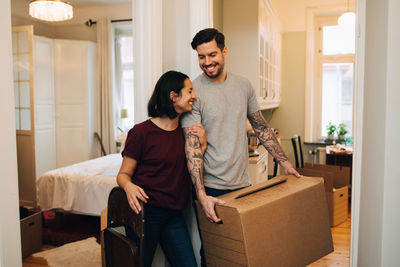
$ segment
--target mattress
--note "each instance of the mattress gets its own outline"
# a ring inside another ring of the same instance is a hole
[[[108,196],[113,187],[117,186],[116,177],[122,162],[122,158],[121,154],[111,154],[106,156],[86,161],[47,172],[40,176],[37,182],[37,194],[39,204],[42,210],[58,209],[79,214],[99,216],[102,210],[107,206]]]

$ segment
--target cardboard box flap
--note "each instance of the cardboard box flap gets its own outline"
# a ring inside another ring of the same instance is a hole
[[[325,191],[328,192],[332,192],[334,185],[334,174],[331,172],[329,172],[321,170],[305,168],[297,168],[299,169],[295,169],[302,175],[312,177],[321,177],[324,179],[324,183]]]
[[[250,188],[246,188],[220,196],[219,198],[227,202],[222,206],[235,208],[238,212],[240,214],[250,210],[256,209],[262,206],[302,190],[310,186],[310,184],[318,184],[324,181],[320,178],[310,179],[310,177],[306,178],[297,178],[292,175],[281,175],[264,182],[255,185]],[[218,214],[218,204],[216,208],[217,216]]]
[[[331,165],[317,164],[306,163],[304,168],[320,171],[324,171],[333,172],[334,178],[333,183],[333,187],[336,188],[340,188],[342,187],[350,184],[351,169],[350,167],[342,166]]]

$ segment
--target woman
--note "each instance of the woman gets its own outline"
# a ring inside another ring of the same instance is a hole
[[[125,191],[130,205],[134,212],[138,213],[142,210],[138,201],[143,201],[146,206],[146,235],[144,262],[146,266],[151,266],[156,247],[159,242],[171,266],[197,266],[191,243],[182,212],[186,207],[189,195],[191,182],[187,168],[184,147],[185,141],[182,129],[179,124],[179,119],[182,113],[191,111],[193,102],[196,98],[190,79],[185,74],[174,71],[169,71],[161,76],[156,85],[148,104],[148,112],[150,119],[136,125],[129,131],[123,155],[123,161],[117,177],[117,182]],[[206,140],[204,130],[201,125],[196,125],[192,132],[199,136],[203,154],[206,146]]]

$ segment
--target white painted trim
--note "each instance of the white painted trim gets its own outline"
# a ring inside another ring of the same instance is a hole
[[[346,10],[347,6],[345,3],[341,4],[327,5],[315,7],[307,7],[306,12],[306,59],[305,96],[305,137],[304,141],[309,142],[315,141],[316,137],[312,129],[314,129],[316,124],[313,117],[313,113],[316,112],[314,105],[316,96],[315,93],[314,81],[313,77],[314,71],[314,26],[315,28],[314,18],[317,16],[328,16],[336,15]]]
[[[349,62],[353,64],[353,68],[355,65],[355,54],[325,55],[320,54],[319,50],[322,50],[322,30],[318,29],[326,25],[336,25],[339,15],[334,15],[332,16],[318,16],[314,17],[314,41],[313,43],[315,46],[313,50],[314,56],[314,72],[312,77],[308,76],[313,79],[313,95],[315,98],[312,104],[313,109],[314,113],[311,113],[313,123],[313,127],[309,129],[312,135],[312,140],[318,140],[323,139],[324,136],[321,134],[322,130],[322,112],[323,108],[322,105],[323,97],[322,84],[323,72],[322,68],[323,64],[328,63],[345,63]],[[354,79],[355,75],[353,75],[353,95],[354,93]]]
[[[18,181],[17,158],[16,140],[15,117],[14,100],[13,77],[13,69],[11,27],[11,1],[0,1],[0,33],[2,37],[2,41],[0,44],[0,77],[2,84],[1,88],[0,109],[0,119],[1,123],[0,138],[0,145],[1,149],[0,158],[1,165],[0,170],[0,266],[22,266],[20,228],[18,204]]]
[[[353,100],[353,123],[354,127],[353,142],[353,157],[352,180],[351,224],[350,262],[350,266],[358,267],[358,249],[359,231],[361,188],[361,165],[362,161],[363,119],[364,97],[364,74],[365,52],[365,38],[366,0],[357,0],[356,9],[357,18],[356,27],[356,55],[355,64],[356,68],[355,75],[355,90]]]

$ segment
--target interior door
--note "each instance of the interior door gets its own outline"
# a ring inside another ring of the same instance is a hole
[[[87,41],[65,40],[54,39],[55,70],[56,113],[57,168],[63,167],[69,165],[89,159],[88,142],[88,109],[87,64]]]
[[[27,206],[36,206],[36,188],[35,151],[35,134],[34,113],[33,62],[33,25],[23,26],[13,27],[12,32],[13,69],[14,83],[16,131],[17,146],[18,180],[20,204]]]
[[[34,94],[35,106],[35,134],[36,166],[36,176],[37,178],[45,172],[56,168],[56,143],[55,120],[55,103],[54,80],[54,65],[53,40],[45,37],[34,36],[34,66],[35,70],[34,77],[34,86],[35,90]]]

